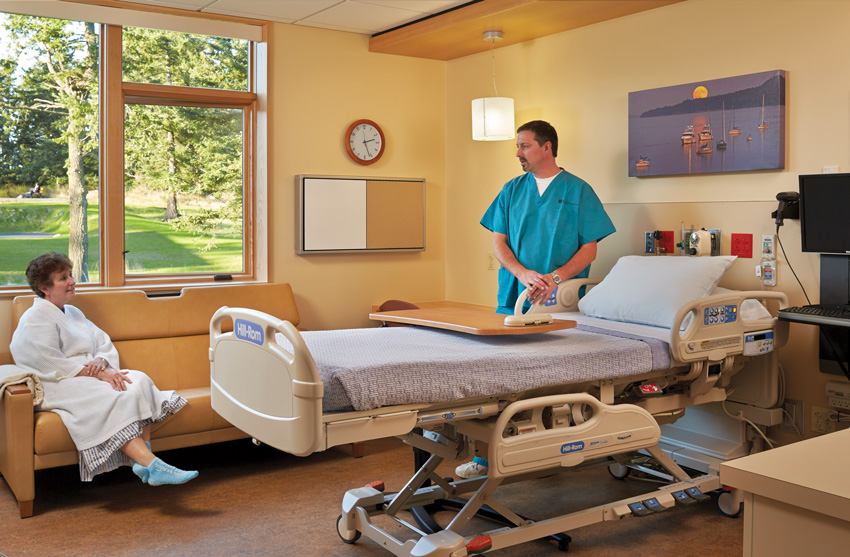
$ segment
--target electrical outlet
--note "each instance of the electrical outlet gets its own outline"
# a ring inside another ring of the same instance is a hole
[[[655,253],[655,249],[653,236],[654,232],[650,231],[644,232],[644,253],[649,254]]]
[[[733,233],[731,236],[731,255],[736,255],[741,258],[752,258],[753,252],[753,234],[743,234]]]
[[[843,381],[828,381],[825,387],[828,403],[830,407],[842,410],[850,410],[850,385]]]
[[[784,402],[784,407],[782,429],[786,431],[803,433],[804,429],[804,406],[802,401],[787,399]]]
[[[497,261],[493,253],[488,253],[487,256],[487,270],[488,270],[492,271],[497,270]]]
[[[829,433],[835,431],[835,422],[829,420],[828,416],[831,411],[830,409],[821,407],[812,407],[812,411],[811,430],[820,433]]]

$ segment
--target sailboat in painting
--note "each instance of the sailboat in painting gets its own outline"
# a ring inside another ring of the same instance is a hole
[[[725,103],[723,103],[722,108],[722,127],[723,133],[720,140],[717,143],[717,150],[725,150],[727,146],[727,143],[725,139],[726,135],[725,124]]]
[[[737,136],[741,134],[742,133],[740,129],[736,126],[735,122],[735,118],[736,114],[734,106],[733,106],[732,110],[733,110],[732,114],[733,116],[732,123],[732,127],[729,132],[729,136]]]
[[[763,103],[761,111],[761,123],[756,127],[761,130],[766,129],[769,127],[767,122],[766,122],[764,117],[765,101],[765,96],[763,93]]]

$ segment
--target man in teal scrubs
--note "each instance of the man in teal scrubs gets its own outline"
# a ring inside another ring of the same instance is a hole
[[[560,282],[574,277],[583,278],[589,276],[590,264],[597,255],[597,242],[614,232],[615,228],[590,185],[559,167],[556,162],[558,143],[557,132],[548,122],[530,121],[518,128],[516,155],[526,173],[506,183],[481,220],[481,224],[493,233],[493,253],[500,263],[497,313],[513,314],[516,301],[523,289],[528,288],[528,301],[542,303],[552,295]],[[476,456],[474,461],[457,467],[456,474],[466,478],[487,474],[487,460]]]
[[[506,183],[481,220],[481,224],[493,233],[493,253],[503,267],[499,270],[498,313],[512,314],[519,292],[529,287],[528,299],[532,302],[546,300],[554,291],[558,283],[573,277],[588,277],[590,264],[596,258],[597,242],[616,230],[592,188],[584,181],[559,167],[556,162],[558,143],[557,133],[551,125],[542,121],[531,121],[518,128],[516,155],[526,173]]]

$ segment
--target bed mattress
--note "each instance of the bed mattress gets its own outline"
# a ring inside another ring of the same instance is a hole
[[[324,386],[323,411],[369,410],[385,406],[420,403],[437,403],[468,398],[519,392],[546,387],[637,375],[660,369],[668,369],[670,364],[669,346],[661,340],[621,331],[605,331],[593,325],[581,325],[577,328],[536,334],[487,337],[420,327],[390,327],[301,332],[302,336],[316,363]],[[278,333],[277,342],[291,353],[292,348],[284,337]]]

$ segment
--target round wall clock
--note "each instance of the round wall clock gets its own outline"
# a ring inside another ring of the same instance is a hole
[[[345,145],[346,151],[353,161],[363,165],[368,165],[377,162],[381,157],[384,151],[385,144],[382,130],[375,122],[365,119],[354,121],[348,128],[345,135]]]

